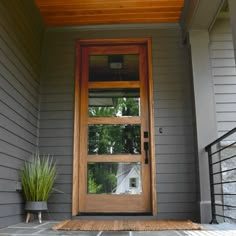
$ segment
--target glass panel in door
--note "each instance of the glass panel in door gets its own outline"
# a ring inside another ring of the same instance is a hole
[[[139,55],[137,54],[130,55],[122,54],[112,54],[108,55],[91,55],[89,58],[89,80],[90,82],[113,81],[138,81],[139,79]]]

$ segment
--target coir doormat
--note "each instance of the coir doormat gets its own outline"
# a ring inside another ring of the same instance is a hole
[[[59,223],[52,228],[54,230],[69,230],[74,231],[78,230],[83,231],[148,231],[171,230],[200,230],[201,226],[188,220],[186,221],[159,220],[66,220]]]

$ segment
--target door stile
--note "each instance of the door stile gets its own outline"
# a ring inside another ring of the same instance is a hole
[[[76,49],[76,69],[75,76],[76,74],[75,81],[75,87],[74,92],[75,96],[74,109],[74,129],[73,138],[74,136],[73,145],[73,179],[72,200],[72,215],[74,216],[78,213],[79,209],[79,203],[78,199],[79,193],[79,171],[80,167],[79,162],[79,153],[80,147],[79,143],[80,125],[80,86],[81,76],[80,78],[81,73],[80,68],[81,70],[81,46],[79,42]]]
[[[86,48],[82,48],[82,53],[83,59],[81,64],[82,68],[81,73],[81,89],[80,87],[81,93],[81,104],[80,117],[81,115],[80,122],[80,155],[79,159],[80,165],[79,173],[80,173],[79,183],[80,189],[80,193],[87,192],[86,186],[87,176],[87,168],[83,168],[86,166],[87,160],[87,150],[88,149],[84,148],[88,146],[87,140],[88,130],[87,122],[88,118],[87,114],[88,100],[88,67],[89,69],[88,60],[88,48],[84,47]],[[80,194],[79,201],[79,208],[82,212],[83,211],[86,204],[86,200],[84,196],[84,194]]]
[[[153,66],[152,61],[152,41],[150,37],[148,40],[147,38],[147,57],[146,55],[147,61],[147,70],[148,86],[148,90],[149,94],[148,94],[149,114],[149,119],[150,139],[150,148],[151,168],[151,195],[152,209],[152,213],[155,217],[157,214],[157,189],[156,184],[157,186],[156,174],[156,170],[155,141],[155,136],[154,107],[154,99],[153,90],[154,92],[153,85],[153,77],[152,70]]]
[[[143,166],[144,170],[142,174],[143,174],[143,178],[144,183],[142,183],[146,185],[146,191],[144,194],[145,201],[146,203],[150,202],[151,198],[150,191],[150,165],[151,161],[150,156],[150,145],[149,138],[150,134],[149,125],[149,118],[148,120],[149,115],[148,96],[148,89],[147,84],[148,80],[147,75],[147,67],[146,54],[146,50],[145,46],[141,46],[140,49],[140,67],[139,65],[140,73],[140,95],[142,98],[142,104],[141,102],[142,110],[143,114],[141,115],[142,123],[141,141],[142,145],[142,153],[144,153],[142,163],[143,161]],[[149,149],[147,152],[148,157],[145,156],[144,144],[145,142],[149,144]],[[148,137],[144,137],[144,132],[148,132]],[[148,164],[145,163],[145,158],[149,159],[148,160]]]

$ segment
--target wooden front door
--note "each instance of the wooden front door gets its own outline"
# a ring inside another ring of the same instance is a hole
[[[152,213],[151,174],[150,139],[149,99],[147,60],[147,48],[145,44],[136,44],[132,43],[122,44],[116,42],[108,44],[82,44],[79,49],[79,75],[80,81],[78,82],[79,110],[80,118],[78,126],[79,132],[78,142],[79,147],[78,152],[79,157],[78,162],[78,205],[79,213]]]

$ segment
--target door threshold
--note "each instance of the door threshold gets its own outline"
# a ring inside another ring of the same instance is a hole
[[[137,212],[125,213],[121,212],[115,213],[108,213],[104,212],[94,213],[89,213],[81,212],[76,216],[152,216],[152,213],[135,213]]]
[[[89,213],[84,214],[84,213],[78,215],[71,218],[73,219],[76,220],[152,220],[157,219],[157,216],[154,216],[150,213],[129,213],[115,213],[117,214],[111,213],[99,213],[93,214]]]

